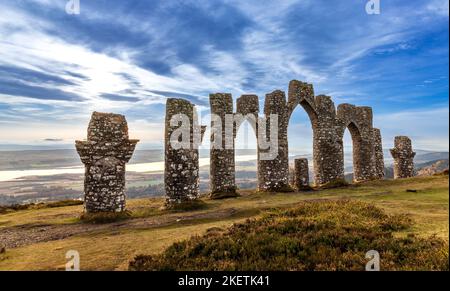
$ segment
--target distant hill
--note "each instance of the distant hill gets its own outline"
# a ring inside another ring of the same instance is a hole
[[[416,175],[419,176],[431,176],[435,174],[440,173],[445,170],[450,168],[449,167],[449,159],[443,159],[439,160],[435,160],[429,161],[422,163],[415,163],[415,167]],[[385,168],[385,178],[390,179],[394,177],[393,169],[392,165]],[[428,157],[433,157],[433,155],[429,155]]]
[[[449,169],[449,160],[447,159],[443,159],[445,160],[441,160],[433,161],[429,162],[418,165],[416,169],[418,177],[419,176],[430,176],[444,171]]]
[[[415,158],[414,161],[417,165],[428,163],[432,161],[444,160],[448,160],[449,158],[449,153],[447,152],[431,152],[429,153],[420,154],[418,152]]]

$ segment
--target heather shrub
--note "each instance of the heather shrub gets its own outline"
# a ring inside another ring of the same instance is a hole
[[[388,215],[382,209],[363,202],[341,201],[318,201],[303,203],[294,208],[283,210],[272,210],[261,218],[248,220],[244,223],[234,225],[224,232],[215,232],[200,236],[195,236],[187,240],[175,243],[169,247],[161,254],[153,256],[139,255],[128,265],[130,270],[266,270],[348,270],[363,271],[368,260],[364,257],[368,250],[377,250],[380,254],[381,270],[449,270],[448,255],[448,242],[435,237],[421,238],[411,235],[394,235],[399,231],[406,232],[414,223],[407,215]]]

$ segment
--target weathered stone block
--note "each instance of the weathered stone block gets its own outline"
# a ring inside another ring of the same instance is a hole
[[[206,128],[198,125],[197,115],[193,104],[188,101],[183,99],[169,98],[166,104],[165,135],[165,171],[164,175],[166,198],[166,208],[175,208],[181,206],[180,204],[188,204],[198,199],[199,195],[199,153],[198,148]],[[172,135],[177,136],[174,132],[182,130],[186,128],[187,137],[183,137],[183,134],[179,135],[178,142],[186,141],[185,145],[178,144],[174,148],[171,141]],[[172,117],[177,121],[171,124]]]
[[[294,162],[294,186],[298,191],[305,190],[309,190],[311,189],[309,183],[309,172],[308,161],[305,157],[300,159],[296,159]]]
[[[216,118],[211,120],[211,138],[210,161],[210,189],[211,187],[210,199],[222,198],[233,197],[237,196],[235,180],[235,154],[234,141],[235,131],[232,94],[219,93],[215,94],[210,94],[210,103],[211,113]],[[230,136],[227,136],[226,128],[227,126],[232,130]]]
[[[278,124],[278,149],[276,157],[267,160],[259,158],[258,163],[258,190],[270,192],[279,191],[283,191],[290,188],[289,181],[289,177],[288,142],[287,138],[288,114],[285,93],[278,90],[266,95],[264,111],[266,122],[266,128],[260,128],[257,130],[265,130],[265,138],[269,138],[271,134],[271,115],[275,114]],[[270,151],[269,149],[263,149],[258,145],[258,157]]]
[[[374,128],[373,130],[374,136],[373,140],[374,142],[374,149],[375,153],[374,155],[375,173],[374,178],[377,179],[383,179],[385,175],[384,154],[383,155],[382,139],[381,132],[378,128]]]
[[[410,138],[406,136],[397,136],[394,141],[395,145],[393,149],[390,150],[391,154],[394,159],[394,179],[413,177],[414,175],[414,164],[413,160],[416,154],[417,153],[413,152],[412,145]]]
[[[90,121],[88,129],[87,141],[76,141],[76,149],[80,156],[81,160],[85,165],[85,180],[84,184],[85,192],[85,202],[84,207],[86,212],[120,212],[125,210],[125,165],[130,159],[139,140],[129,140],[127,123],[124,116],[116,114],[94,112]]]

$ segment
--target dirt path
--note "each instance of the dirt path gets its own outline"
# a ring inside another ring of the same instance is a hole
[[[37,243],[64,239],[75,235],[79,235],[104,231],[113,231],[127,229],[146,229],[165,226],[177,223],[202,219],[223,219],[231,216],[238,211],[233,208],[229,208],[207,212],[203,212],[190,215],[183,215],[174,213],[151,217],[131,219],[123,221],[105,224],[82,224],[84,223],[55,225],[45,224],[28,224],[17,226],[2,228],[0,230],[0,244],[4,245],[7,249],[15,248]]]

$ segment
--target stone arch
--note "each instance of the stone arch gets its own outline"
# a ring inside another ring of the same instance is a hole
[[[248,119],[257,137],[257,122],[259,111],[259,103],[258,96],[254,95],[242,95],[236,102],[236,114],[233,110],[233,102],[232,95],[228,93],[217,93],[215,94],[210,94],[211,113],[220,117],[221,127],[221,133],[222,137],[221,148],[217,149],[211,147],[210,152],[210,183],[211,189],[210,198],[216,199],[237,196],[236,190],[235,151],[235,139],[240,126]],[[230,127],[233,129],[232,144],[232,148],[226,148],[226,140],[228,136],[225,129]],[[211,127],[212,129],[215,123],[212,120]],[[213,136],[211,136],[211,143],[213,140]]]
[[[289,108],[288,125],[288,136],[289,134],[289,127],[292,122],[291,120],[297,108],[305,112],[308,117],[310,128],[311,126],[311,133],[312,131],[311,140],[312,138],[311,147],[312,152],[314,156],[314,133],[317,127],[318,120],[317,113],[315,109],[314,99],[314,95],[312,86],[306,83],[300,82],[296,84],[301,88],[295,88],[291,81],[290,85],[289,98],[288,104]],[[291,182],[295,181],[295,167],[297,166],[300,161],[296,159],[295,163],[294,168],[289,168],[289,171],[294,170],[294,173],[289,173],[290,179],[294,178]],[[302,174],[307,175],[309,182],[309,169],[304,169],[305,173]],[[307,159],[301,159],[306,161],[302,161],[307,167],[308,165]],[[296,94],[293,90],[294,88],[300,91]],[[313,98],[308,98],[309,95]],[[294,183],[291,185],[295,185],[295,182]],[[315,168],[313,172],[315,173]],[[289,135],[288,140],[289,142]],[[314,168],[314,162],[313,165]]]
[[[313,86],[310,84],[302,82],[296,80],[292,80],[289,85],[288,102],[288,111],[289,109],[288,116],[289,122],[292,114],[295,109],[299,105],[305,110],[309,117],[313,130],[317,125],[318,120],[318,116],[315,108],[314,91]]]
[[[313,156],[314,178],[315,184],[319,186],[344,178],[343,167],[343,160],[340,155],[342,146],[336,130],[336,110],[333,102],[329,96],[321,95],[315,97],[312,84],[301,82],[293,79],[289,84],[289,99],[288,104],[290,116],[298,104],[305,110],[309,117],[313,132]]]
[[[317,121],[318,119],[317,114],[314,108],[309,102],[305,100],[301,100],[298,104],[295,105],[289,113],[288,124],[289,126],[293,112],[300,106],[307,114],[309,118],[311,126],[313,130],[317,127]]]
[[[258,149],[258,130],[259,108],[259,99],[257,95],[241,95],[236,101],[236,110],[234,123],[235,129],[235,133],[234,137],[236,146],[238,143],[239,133],[243,126],[251,127],[250,132],[244,132],[244,140],[248,137],[253,140],[256,140],[256,148],[252,148],[247,154],[256,154],[255,174],[248,172],[243,171],[236,163],[235,167],[236,183],[238,188],[241,186],[239,176],[247,178],[254,179],[254,178],[258,179],[258,164],[257,160],[258,152],[257,147]],[[235,154],[239,154],[236,151]],[[237,161],[238,157],[235,158]],[[244,124],[247,122],[249,124]]]
[[[348,128],[352,136],[353,148],[353,181],[356,182],[366,181],[375,178],[375,150],[373,141],[374,141],[373,117],[372,108],[365,106],[358,106],[344,103],[346,104],[340,104],[337,111],[339,134],[340,139],[343,140],[345,129]],[[342,156],[344,155],[342,146]]]
[[[331,182],[344,179],[344,175],[342,151],[342,140],[339,136],[337,128],[338,121],[336,114],[336,109],[331,97],[323,95],[314,96],[313,85],[295,80],[292,80],[289,84],[288,102],[286,100],[284,92],[278,90],[266,95],[264,111],[266,120],[270,114],[274,113],[278,114],[279,123],[278,140],[279,146],[278,155],[275,160],[265,161],[259,158],[259,190],[264,191],[278,191],[281,189],[288,189],[288,171],[289,167],[288,154],[287,129],[290,116],[297,105],[301,105],[309,115],[313,129],[313,149],[314,171],[314,178],[316,185],[322,186]],[[263,152],[259,150],[259,155]]]
[[[243,95],[237,99],[236,104],[236,114],[240,114],[245,119],[235,123],[235,137],[241,125],[246,121],[248,121],[252,128],[256,138],[258,137],[258,125],[257,121],[259,116],[259,99],[257,95]]]

